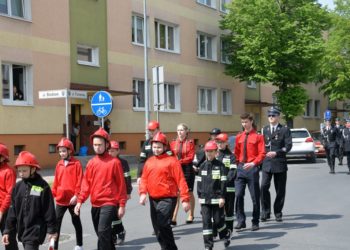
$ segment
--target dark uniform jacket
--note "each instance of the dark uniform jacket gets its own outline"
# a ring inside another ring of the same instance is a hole
[[[126,191],[128,195],[130,195],[132,191],[133,188],[132,187],[131,181],[130,168],[127,160],[126,160],[122,158],[118,157],[119,161],[120,160],[123,170],[125,181],[126,187]]]
[[[227,187],[234,187],[234,180],[236,176],[237,169],[236,160],[234,155],[231,150],[227,147],[223,150],[219,150],[217,155],[216,158],[217,159],[222,162],[225,166],[225,173],[227,176]]]
[[[342,132],[342,139],[344,143],[344,151],[346,152],[350,152],[350,128],[344,128]]]
[[[153,156],[153,154],[151,142],[152,139],[149,139],[145,141],[142,147],[139,159],[139,164],[137,176],[139,179],[142,175],[143,168],[146,161],[149,157]]]
[[[216,205],[219,204],[219,198],[225,198],[226,190],[226,182],[227,178],[225,172],[225,167],[223,163],[216,159],[211,161],[205,160],[200,166],[198,174],[196,177],[197,181],[197,192],[200,204],[212,204]]]
[[[335,126],[337,130],[337,138],[336,136],[337,145],[342,148],[343,146],[344,141],[343,143],[343,141],[342,134],[345,127],[342,125],[337,126],[339,127]]]
[[[6,222],[6,226],[4,234],[8,234],[12,232],[17,232],[19,241],[26,243],[31,242],[37,244],[42,244],[44,241],[47,233],[52,234],[57,233],[55,210],[53,198],[49,185],[39,174],[35,173],[33,177],[19,182],[16,185],[13,189],[11,200],[11,204]]]
[[[322,136],[322,144],[327,148],[335,148],[337,145],[337,128],[333,126],[332,125],[328,131],[326,127],[324,127],[321,134]]]
[[[277,153],[275,158],[265,157],[262,166],[262,170],[266,172],[275,173],[279,173],[284,172],[288,170],[287,164],[286,155],[292,148],[292,139],[291,132],[289,128],[280,124],[278,124],[273,134],[270,125],[265,126],[262,131],[264,137],[265,143],[265,149],[266,153],[272,151]]]

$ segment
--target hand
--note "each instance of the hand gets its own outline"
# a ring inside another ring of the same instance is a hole
[[[77,203],[74,209],[74,213],[77,215],[79,215],[81,206],[82,206],[82,203]]]
[[[3,212],[0,212],[0,223],[1,223],[3,215]]]
[[[125,214],[125,207],[119,207],[118,212],[118,218],[121,219],[122,219],[122,218]]]
[[[77,202],[77,196],[74,195],[71,199],[69,203],[69,205],[75,205]]]
[[[145,205],[147,196],[145,195],[147,194],[141,194],[140,197],[139,202],[141,205]]]
[[[189,211],[191,207],[189,202],[182,202],[182,206],[185,212],[188,212]]]
[[[50,241],[52,239],[56,241],[58,234],[56,233],[52,234],[48,234],[48,240]]]
[[[141,183],[141,178],[137,178],[137,184],[140,185]]]
[[[276,152],[272,151],[267,153],[266,152],[266,157],[273,158],[275,158],[277,154]]]
[[[194,171],[195,172],[197,173],[199,170],[199,168],[194,165],[192,166]]]
[[[9,235],[8,234],[4,234],[2,238],[2,241],[3,245],[8,245],[10,243],[9,240]]]
[[[131,199],[131,195],[129,194],[127,194],[127,200],[130,200]]]
[[[256,165],[252,162],[248,163],[246,163],[243,165],[243,169],[246,170],[248,170],[255,166]]]
[[[223,207],[225,203],[225,199],[221,198],[219,200],[219,207],[222,208]]]

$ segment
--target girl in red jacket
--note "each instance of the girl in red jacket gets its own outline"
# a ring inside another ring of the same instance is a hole
[[[139,188],[140,198],[139,203],[145,205],[147,193],[149,194],[152,224],[158,241],[161,245],[161,249],[170,250],[177,250],[171,226],[171,220],[177,201],[178,190],[179,190],[183,208],[187,212],[190,208],[189,202],[190,198],[188,188],[179,162],[176,158],[165,153],[166,149],[167,141],[166,137],[163,133],[159,132],[152,138],[152,150],[154,155],[147,160],[144,167]]]
[[[83,173],[82,168],[81,162],[73,157],[74,152],[74,148],[73,144],[70,140],[66,138],[62,138],[58,144],[57,149],[61,158],[61,160],[56,164],[55,175],[52,190],[53,195],[56,201],[56,211],[58,235],[57,239],[55,243],[54,249],[58,249],[60,230],[63,218],[67,208],[72,218],[72,222],[76,232],[76,243],[77,245],[74,250],[83,250],[82,227],[81,221],[79,215],[74,214],[74,208],[77,202],[77,198],[80,192],[81,185]]]

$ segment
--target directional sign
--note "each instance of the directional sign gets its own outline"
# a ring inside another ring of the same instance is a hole
[[[68,95],[71,99],[72,98],[87,99],[88,95],[87,96],[87,91],[73,90],[68,90]]]
[[[113,105],[112,101],[112,97],[108,92],[104,91],[97,91],[93,96],[91,100],[91,108],[94,115],[101,118],[105,117],[110,114],[111,110],[112,112]]]
[[[330,110],[326,110],[324,114],[324,119],[329,120],[330,120],[332,115]]]
[[[65,98],[66,96],[66,89],[62,89],[58,90],[51,90],[43,91],[39,91],[39,99],[44,99],[61,98]]]

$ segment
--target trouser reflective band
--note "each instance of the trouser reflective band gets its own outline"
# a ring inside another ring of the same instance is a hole
[[[234,216],[230,216],[232,217],[225,217],[225,221],[233,221],[234,220]]]
[[[122,220],[118,220],[116,221],[112,221],[112,226],[121,224],[122,222]]]
[[[199,203],[201,204],[205,204],[205,199],[199,199]]]
[[[196,176],[195,179],[197,181],[201,181],[202,179],[202,177],[200,176]]]
[[[130,173],[129,172],[125,172],[124,175],[124,177],[129,177],[130,175]]]
[[[203,235],[211,235],[213,233],[212,229],[205,229],[207,230],[203,230]]]
[[[218,232],[220,232],[226,229],[226,225],[224,223],[224,226],[218,229]]]
[[[226,191],[229,192],[235,192],[235,188],[233,187],[226,187]]]
[[[211,199],[211,203],[209,204],[219,204],[219,199]]]

